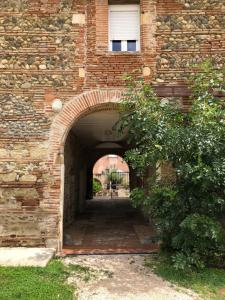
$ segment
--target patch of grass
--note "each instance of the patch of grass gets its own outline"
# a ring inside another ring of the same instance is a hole
[[[83,281],[87,282],[91,280],[91,279],[96,277],[95,271],[88,267],[79,265],[77,264],[69,264],[68,267],[72,272],[74,274],[80,277]]]
[[[108,270],[103,270],[104,274],[109,278],[113,278],[113,272],[112,272]]]
[[[67,279],[70,274],[70,268],[62,263],[60,260],[52,260],[46,268],[22,267],[0,267],[0,300],[12,300],[16,299],[29,300],[72,300],[74,293],[74,288],[66,282]]]
[[[113,273],[107,270],[104,270],[92,268],[86,266],[82,266],[77,264],[69,264],[68,267],[72,272],[72,274],[73,274],[80,278],[84,281],[87,282],[91,280],[95,279],[102,276],[106,276],[107,278],[111,278],[113,277]]]
[[[149,267],[154,273],[160,276],[170,282],[186,288],[191,289],[197,293],[205,299],[216,300],[225,300],[225,295],[220,294],[222,289],[223,289],[225,293],[225,269],[206,268],[200,271],[179,271],[175,270],[169,258],[165,256],[161,255],[152,255],[145,259],[145,266]]]

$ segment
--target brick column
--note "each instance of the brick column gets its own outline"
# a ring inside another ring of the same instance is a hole
[[[96,12],[96,46],[97,50],[106,52],[108,48],[108,0],[95,0]]]
[[[86,55],[87,47],[86,43],[87,37],[87,25],[86,0],[76,0],[78,1],[74,1],[73,8],[72,22],[74,33],[75,31],[76,39],[76,44],[80,46],[78,47],[77,47],[75,52],[74,55],[75,67],[77,72],[76,75],[76,80],[74,86],[74,90],[78,93],[82,91],[86,76]]]
[[[156,44],[155,38],[156,26],[156,1],[142,0],[141,1],[141,46],[142,52],[150,51],[151,52],[155,52]]]
[[[157,14],[156,9],[156,1],[154,0],[151,1],[147,0],[142,0],[140,1],[141,11],[141,52],[143,56],[143,74],[146,80],[146,81],[150,81],[154,78],[156,70],[156,39],[155,35],[156,31],[156,18]]]

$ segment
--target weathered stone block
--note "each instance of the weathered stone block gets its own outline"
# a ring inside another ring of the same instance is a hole
[[[83,68],[79,68],[79,76],[80,78],[84,78],[85,76],[85,69]]]
[[[2,173],[0,176],[0,181],[2,181],[6,183],[13,182],[15,182],[17,177],[17,174],[15,173],[8,173],[3,175]]]
[[[152,22],[152,16],[150,12],[145,12],[147,13],[142,13],[141,18],[141,24],[144,25],[150,25]]]
[[[29,152],[28,149],[17,149],[19,150],[14,150],[10,151],[10,156],[13,158],[21,159],[22,157],[22,159],[29,156]]]
[[[0,159],[3,158],[7,158],[8,156],[9,155],[7,150],[5,149],[0,149]]]
[[[47,148],[46,148],[41,145],[37,145],[36,147],[32,147],[29,149],[30,157],[33,159],[45,159],[47,154]]]
[[[22,221],[18,218],[19,219],[15,219],[14,222],[10,222],[10,221],[5,225],[6,226],[2,225],[0,234],[2,237],[7,236],[13,235],[18,236],[27,236],[32,237],[39,236],[40,232],[37,223],[25,222],[20,222]]]
[[[144,67],[143,70],[143,76],[147,77],[151,75],[151,69],[148,67]]]
[[[19,181],[21,182],[25,182],[34,183],[37,181],[37,176],[33,175],[31,175],[27,174],[29,175],[24,175],[20,177]]]
[[[47,239],[45,243],[47,248],[50,248],[57,249],[59,245],[59,240],[57,239]]]
[[[4,188],[0,189],[0,196],[5,202],[6,203],[14,200],[27,199],[35,199],[39,198],[39,195],[36,189],[34,188]]]
[[[84,25],[86,21],[85,18],[85,14],[73,14],[72,19],[72,24],[77,24]]]

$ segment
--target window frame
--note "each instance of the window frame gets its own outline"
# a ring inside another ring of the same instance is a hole
[[[141,50],[141,16],[140,11],[141,13],[140,4],[110,4],[112,5],[108,5],[108,51],[113,54],[117,53],[130,53],[134,54],[135,53],[139,53]],[[121,51],[113,51],[113,40],[111,40],[111,35],[110,37],[111,29],[111,11],[114,11],[110,9],[113,7],[114,7],[115,11],[121,12],[125,11],[123,12],[127,11],[127,8],[130,7],[130,11],[136,11],[138,7],[139,25],[138,32],[138,38],[136,41],[136,50],[134,51],[128,51],[128,49],[127,42],[131,40],[121,40]],[[132,8],[133,6],[133,10]]]

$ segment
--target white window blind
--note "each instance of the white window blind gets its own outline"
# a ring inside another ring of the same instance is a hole
[[[138,43],[140,39],[140,6],[138,5],[110,5],[109,8],[109,35],[110,41],[117,40],[125,41],[132,40],[136,40]]]

